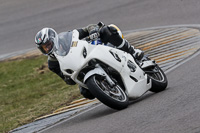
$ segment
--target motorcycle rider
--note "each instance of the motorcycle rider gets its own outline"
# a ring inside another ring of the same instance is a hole
[[[101,22],[97,23],[99,24],[89,24],[88,26],[78,29],[74,29],[79,32],[79,39],[83,39],[89,36],[90,40],[96,40],[100,37],[101,42],[105,44],[110,44],[118,49],[119,49],[131,54],[132,56],[138,60],[142,59],[144,54],[143,51],[142,51],[138,49],[134,49],[134,47],[130,45],[126,39],[124,39],[122,34],[119,28],[113,24],[106,26]],[[74,85],[76,84],[69,76],[63,75],[63,74],[60,69],[59,63],[53,53],[53,51],[55,48],[55,44],[60,42],[59,41],[63,42],[67,41],[67,37],[69,32],[73,32],[71,31],[63,32],[59,34],[57,34],[55,30],[51,28],[44,28],[38,32],[35,37],[35,42],[37,47],[43,54],[48,56],[48,68],[62,78],[66,83],[70,85]],[[82,87],[79,87],[81,94],[86,98],[90,99],[94,99],[95,98],[89,91],[89,90]],[[71,46],[67,46],[68,50],[69,50]],[[99,28],[102,27],[101,29]]]

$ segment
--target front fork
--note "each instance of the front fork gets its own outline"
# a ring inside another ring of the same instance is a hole
[[[114,82],[113,81],[110,77],[99,64],[95,64],[97,65],[94,67],[98,68],[103,72],[102,75],[107,81],[110,86],[113,87],[117,84]]]
[[[91,76],[96,74],[101,76],[105,78],[110,86],[113,87],[116,85],[116,84],[104,70],[99,64],[96,64],[95,67],[96,68],[92,70],[87,73],[84,78],[84,83],[90,76],[91,78]]]

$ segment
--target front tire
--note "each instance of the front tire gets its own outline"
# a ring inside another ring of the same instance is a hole
[[[127,94],[124,91],[119,85],[116,85],[113,87],[110,86],[105,78],[99,75],[93,75],[86,81],[86,85],[87,85],[91,93],[100,101],[106,105],[114,109],[120,110],[125,108],[128,107],[129,101]]]

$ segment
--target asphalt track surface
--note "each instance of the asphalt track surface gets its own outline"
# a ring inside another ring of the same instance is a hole
[[[27,49],[35,48],[34,41],[34,36],[41,28],[46,27],[50,27],[55,28],[55,30],[59,32],[73,29],[82,27],[87,25],[90,23],[97,23],[98,21],[102,21],[106,24],[114,23],[120,27],[122,31],[153,27],[170,25],[189,24],[199,24],[200,20],[199,14],[200,12],[200,7],[199,9],[200,1],[198,0],[12,0],[1,0],[0,9],[0,56],[10,53]]]
[[[50,27],[54,28],[59,32],[82,27],[90,23],[97,23],[98,21],[102,21],[106,24],[113,23],[117,25],[124,31],[151,27],[186,24],[199,24],[200,20],[200,1],[198,0],[114,0],[41,0],[19,0],[11,1],[1,0],[0,9],[0,55],[23,50],[34,48],[34,37],[38,30],[44,27]],[[125,133],[182,133],[196,133],[200,132],[200,119],[199,115],[200,109],[200,90],[199,92],[200,67],[199,63],[200,55],[197,56],[170,72],[167,75],[169,82],[167,90],[157,94],[148,94],[142,99],[136,102],[132,102],[127,109],[120,111],[116,111],[102,105],[81,114],[54,126],[44,131],[50,133],[79,133],[109,133],[113,132],[118,133],[124,132]]]

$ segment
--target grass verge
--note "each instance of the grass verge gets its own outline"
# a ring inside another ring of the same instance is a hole
[[[58,108],[66,105],[72,101],[81,97],[77,86],[70,86],[66,85],[64,81],[59,77],[55,74],[49,71],[47,67],[47,57],[43,56],[39,56],[35,57],[10,61],[0,62],[0,132],[4,133],[9,131],[15,128],[25,124],[31,122],[36,118],[52,112]]]

